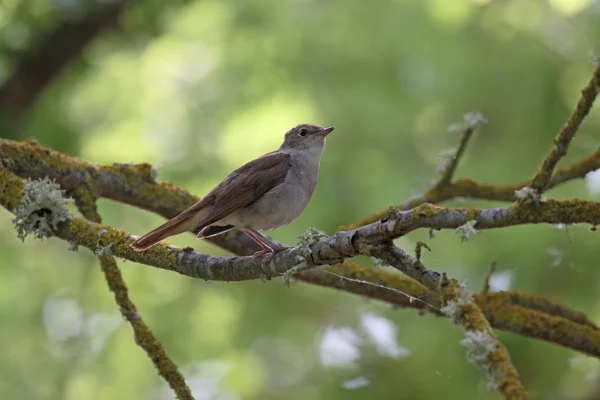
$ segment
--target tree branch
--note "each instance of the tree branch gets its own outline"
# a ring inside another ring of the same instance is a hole
[[[510,185],[497,185],[480,182],[470,179],[462,178],[454,181],[443,187],[434,186],[423,194],[414,197],[398,205],[365,217],[354,224],[342,227],[343,230],[350,230],[376,221],[385,218],[390,209],[405,211],[415,208],[425,203],[436,204],[457,198],[467,198],[496,201],[503,201],[512,202],[517,200],[515,192],[526,187],[531,187],[532,181],[525,181]],[[556,170],[546,189],[552,188],[571,180],[584,178],[587,174],[600,168],[600,149],[589,156],[568,166]]]
[[[308,248],[296,247],[277,253],[270,264],[264,265],[259,257],[220,257],[197,253],[191,249],[182,249],[163,244],[159,244],[144,252],[137,252],[128,247],[134,238],[128,234],[117,229],[97,224],[78,218],[70,218],[60,224],[56,233],[60,238],[94,250],[101,240],[106,245],[110,244],[113,255],[159,268],[171,270],[187,276],[210,280],[244,280],[277,277],[294,270],[308,269],[315,266],[336,264],[359,254],[378,257],[429,288],[435,288],[440,282],[439,274],[432,273],[397,247],[388,247],[387,242],[417,228],[456,228],[472,220],[477,221],[477,229],[483,229],[528,223],[565,223],[586,222],[600,225],[600,204],[591,202],[569,200],[543,202],[536,210],[524,205],[495,209],[449,209],[428,205],[423,205],[411,211],[397,213],[389,219],[364,226],[352,231],[340,232],[311,244]],[[15,200],[4,197],[0,202],[10,210],[9,204]],[[11,194],[19,199],[20,192]],[[7,177],[7,180],[19,179]]]
[[[581,124],[591,109],[600,88],[600,66],[596,68],[590,81],[586,87],[581,90],[582,96],[578,102],[574,111],[570,118],[563,126],[561,130],[555,139],[554,144],[550,151],[545,158],[532,180],[532,188],[541,194],[547,187],[551,179],[555,167],[562,157],[567,153],[569,145],[571,141],[577,132]]]
[[[569,348],[600,359],[600,330],[582,313],[573,310],[544,298],[519,292],[495,292],[484,294],[478,293],[473,295],[475,302],[493,327],[533,339],[542,340]],[[376,270],[357,264],[350,269],[338,266],[328,267],[324,270],[317,269],[303,272],[300,279],[307,282],[330,288],[335,288],[382,301],[403,308],[407,307],[422,310],[427,310],[438,316],[444,315],[438,310],[442,307],[440,294],[429,291],[416,282],[391,271],[380,268]],[[328,268],[336,268],[335,275],[327,275]],[[348,270],[352,271],[352,276],[347,280]]]
[[[507,297],[512,297],[514,293],[503,292],[501,293],[493,293],[487,296],[475,295],[476,304],[481,308],[490,324],[496,328],[512,332],[520,335],[558,344],[579,351],[600,359],[600,330],[592,324],[580,323],[558,315],[553,315],[507,301]]]
[[[518,374],[511,361],[510,356],[506,348],[500,341],[492,329],[487,319],[477,305],[470,296],[465,295],[455,280],[449,280],[444,276],[442,287],[443,300],[445,305],[442,310],[448,315],[455,324],[462,326],[465,330],[465,337],[461,342],[467,349],[467,358],[471,363],[475,364],[486,372],[489,378],[491,387],[498,389],[505,399],[528,399],[527,393],[518,378]]]
[[[191,249],[177,250],[178,255],[168,245],[157,245],[145,252],[136,252],[128,245],[134,240],[131,236],[116,229],[83,219],[65,215],[65,200],[54,193],[49,193],[52,185],[27,186],[4,166],[0,166],[0,204],[13,211],[19,219],[28,221],[33,215],[35,223],[28,222],[23,238],[29,233],[35,233],[38,237],[54,235],[76,245],[82,245],[99,253],[101,266],[122,313],[133,326],[137,343],[147,351],[160,373],[169,383],[180,398],[187,399],[193,398],[183,378],[136,312],[135,307],[127,295],[127,289],[112,254],[145,264],[149,260],[162,269],[167,264],[170,269],[192,276],[205,274],[205,279],[215,279],[215,272],[222,272],[237,277],[249,271],[255,271],[258,265],[263,266],[259,257],[213,257],[197,253]],[[260,274],[263,278],[271,272],[276,275],[282,267],[288,273],[318,265],[330,264],[358,254],[374,256],[407,274],[413,275],[422,284],[430,288],[435,292],[439,291],[440,274],[426,269],[420,262],[409,256],[390,242],[375,245],[365,241],[369,235],[360,236],[360,231],[372,228],[365,226],[354,232],[340,232],[329,238],[321,237],[311,243],[312,237],[304,238],[306,245],[277,253],[269,263],[270,271]],[[495,354],[502,359],[492,364],[498,370],[499,388],[504,393],[516,393],[520,386],[509,359],[503,356],[506,351],[496,337]],[[88,217],[96,220],[100,219],[92,199],[87,201],[79,197],[78,205]],[[152,253],[163,252],[155,257]],[[83,193],[95,191],[84,189]],[[59,210],[61,215],[52,215]],[[471,308],[479,309],[472,303]],[[493,334],[488,324],[488,330]]]
[[[169,385],[179,400],[195,400],[191,392],[177,366],[169,357],[158,339],[154,335],[137,310],[128,293],[128,289],[115,259],[111,254],[110,243],[98,256],[99,262],[109,288],[114,295],[115,300],[123,317],[129,322],[133,330],[136,343],[145,351],[160,375]],[[81,184],[72,191],[79,210],[86,219],[101,224],[101,217],[97,211],[93,185]]]
[[[125,6],[125,1],[118,1],[105,6],[102,11],[91,15],[87,18],[77,22],[65,21],[53,32],[47,34],[43,41],[30,52],[24,56],[17,66],[14,72],[0,88],[0,105],[10,110],[15,116],[19,117],[27,113],[39,94],[55,76],[59,74],[72,60],[79,56],[84,47],[100,32],[107,26],[115,22]]]
[[[464,123],[456,124],[452,125],[450,129],[452,131],[459,131],[463,133],[458,147],[449,161],[445,166],[437,183],[432,186],[442,188],[450,183],[454,175],[456,169],[464,153],[473,134],[477,127],[486,122],[486,120],[480,113],[467,113],[464,117]]]
[[[419,228],[442,229],[457,229],[471,221],[476,221],[474,226],[477,230],[499,228],[518,225],[547,223],[552,224],[565,223],[563,224],[586,223],[595,225],[600,223],[600,203],[576,199],[570,200],[550,200],[542,201],[538,204],[518,205],[511,205],[504,208],[466,208],[440,207],[426,203],[408,211],[390,211],[389,218],[360,227],[355,231],[362,232],[366,236],[377,236],[381,239],[389,239],[398,237]]]
[[[35,141],[19,142],[0,139],[0,162],[23,178],[39,179],[48,176],[58,181],[67,189],[87,179],[97,182],[98,195],[155,212],[170,219],[198,199],[181,188],[166,182],[155,181],[152,177],[151,166],[147,164],[137,165],[118,164],[107,166],[93,164],[76,157],[70,157],[39,145]],[[294,273],[294,278],[305,282],[342,290],[380,300],[399,306],[436,311],[441,305],[439,296],[429,291],[416,281],[383,268],[374,269],[346,260],[342,263],[321,269],[304,270]],[[568,332],[555,331],[556,335],[546,339],[533,329],[523,331],[509,320],[507,315],[495,315],[496,309],[481,305],[486,317],[493,321],[494,326],[501,326],[513,332],[534,338],[551,341],[592,355],[599,356],[588,348],[582,347],[582,343],[600,343],[599,339],[591,334],[596,330],[584,332],[580,341],[554,341],[558,337],[569,337]],[[225,249],[239,255],[248,255],[257,250],[253,242],[247,241],[245,236],[235,231],[211,238],[212,242]],[[11,174],[0,175],[0,197],[6,200],[3,204],[9,210],[17,209],[20,192],[16,189],[23,186],[19,179],[10,184]],[[154,257],[159,256],[162,268],[177,270],[172,266],[177,259],[167,256],[165,250],[178,254],[184,250],[158,245]],[[263,270],[261,265],[251,274],[260,278],[267,277],[269,269]],[[499,295],[491,292],[487,297],[474,296],[480,306],[486,298]],[[564,322],[558,325],[564,328],[570,326],[566,318],[548,316]],[[98,239],[90,235],[90,247],[94,249]],[[520,307],[524,314],[522,320],[527,321],[527,307]],[[119,239],[125,244],[131,237],[127,235]],[[112,238],[117,232],[109,230]],[[139,257],[144,253],[130,253]],[[517,293],[516,298],[525,296]],[[222,275],[222,279],[231,279]],[[95,232],[102,231],[96,227]],[[133,260],[144,262],[138,258]]]
[[[588,173],[600,168],[600,149],[584,159],[569,166],[555,171],[555,167],[561,158],[566,154],[570,142],[578,130],[581,124],[589,112],[600,89],[600,67],[597,66],[589,83],[582,91],[582,95],[573,114],[565,124],[555,139],[555,143],[546,157],[532,180],[510,185],[495,185],[479,182],[469,179],[460,179],[452,181],[453,174],[472,134],[473,127],[467,123],[459,148],[444,170],[440,179],[423,194],[414,197],[396,206],[389,208],[405,211],[409,210],[425,203],[436,204],[458,197],[502,201],[515,201],[519,199],[514,193],[526,187],[531,187],[539,193],[573,179],[583,178]],[[350,230],[372,223],[385,217],[390,209],[371,214],[352,225],[340,227],[344,230]]]

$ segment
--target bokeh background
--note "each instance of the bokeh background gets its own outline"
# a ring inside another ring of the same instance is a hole
[[[0,91],[0,136],[16,139],[36,138],[41,144],[100,163],[148,162],[163,165],[158,175],[201,196],[235,167],[280,145],[283,133],[295,124],[307,122],[336,126],[324,154],[319,185],[307,210],[296,222],[273,233],[274,238],[291,244],[311,225],[330,234],[339,227],[425,190],[435,177],[439,155],[460,140],[446,128],[469,111],[481,111],[490,121],[475,136],[456,175],[493,183],[511,183],[531,177],[592,73],[591,54],[600,49],[600,1],[588,0],[397,0],[393,1],[323,0],[246,1],[218,0],[177,1],[139,0],[120,7],[118,1],[56,0],[1,0],[0,5],[0,88],[19,70],[19,60],[32,54],[60,27],[71,24],[83,32],[108,10],[119,9],[59,74],[51,74],[43,90],[27,104],[17,91]],[[198,399],[426,399],[437,398],[492,399],[498,395],[487,391],[484,375],[466,362],[461,330],[442,318],[423,316],[345,293],[299,283],[287,289],[279,281],[231,283],[202,282],[129,262],[120,263],[138,309],[186,376]],[[4,399],[173,399],[142,350],[134,344],[129,326],[121,320],[93,254],[89,251],[69,252],[67,243],[53,239],[20,243],[12,226],[10,212],[0,209],[0,397]],[[396,241],[410,253],[418,240],[426,240],[434,251],[423,254],[427,266],[467,282],[469,290],[478,291],[493,260],[499,264],[491,283],[494,290],[518,290],[544,295],[587,313],[593,320],[600,321],[598,237],[583,226],[524,226],[481,233],[464,244],[452,231],[439,232],[432,242],[422,230]],[[547,343],[499,332],[534,399],[592,399],[599,395],[599,361]],[[106,223],[140,235],[161,222],[161,217],[102,199],[99,207]],[[596,150],[600,144],[600,110],[594,110],[573,143],[566,161],[574,161]],[[571,182],[549,192],[552,197],[600,198],[600,176],[591,174],[583,181]],[[198,251],[222,254],[218,249],[184,234],[170,242],[195,247]],[[67,44],[54,43],[48,57],[62,57]],[[498,204],[459,200],[447,204],[493,206]],[[37,82],[35,74],[23,82]]]

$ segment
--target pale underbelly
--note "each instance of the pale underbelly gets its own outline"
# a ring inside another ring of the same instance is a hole
[[[214,225],[232,225],[242,228],[246,227],[258,230],[268,230],[277,228],[288,224],[295,220],[305,209],[310,199],[311,195],[301,188],[290,188],[287,184],[285,190],[280,186],[266,193],[258,200],[248,206],[233,213]]]

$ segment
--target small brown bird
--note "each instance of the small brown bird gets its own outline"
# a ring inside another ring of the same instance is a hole
[[[278,150],[266,154],[242,166],[231,173],[202,199],[162,225],[133,242],[130,246],[137,251],[145,250],[168,237],[188,231],[196,232],[198,238],[207,238],[238,228],[259,245],[262,249],[253,255],[258,256],[266,254],[268,260],[281,248],[258,231],[278,228],[293,221],[303,212],[311,197],[317,184],[321,157],[324,149],[327,135],[333,131],[334,127],[324,128],[318,125],[302,124],[291,129],[285,134],[283,143]]]

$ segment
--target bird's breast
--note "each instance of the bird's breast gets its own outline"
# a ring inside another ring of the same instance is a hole
[[[259,230],[274,229],[292,222],[302,213],[308,204],[316,187],[318,178],[321,151],[313,153],[304,153],[300,156],[292,154],[290,161],[291,166],[283,182],[265,193],[258,199],[246,207],[237,211],[232,217],[237,221],[232,225],[249,227]]]

